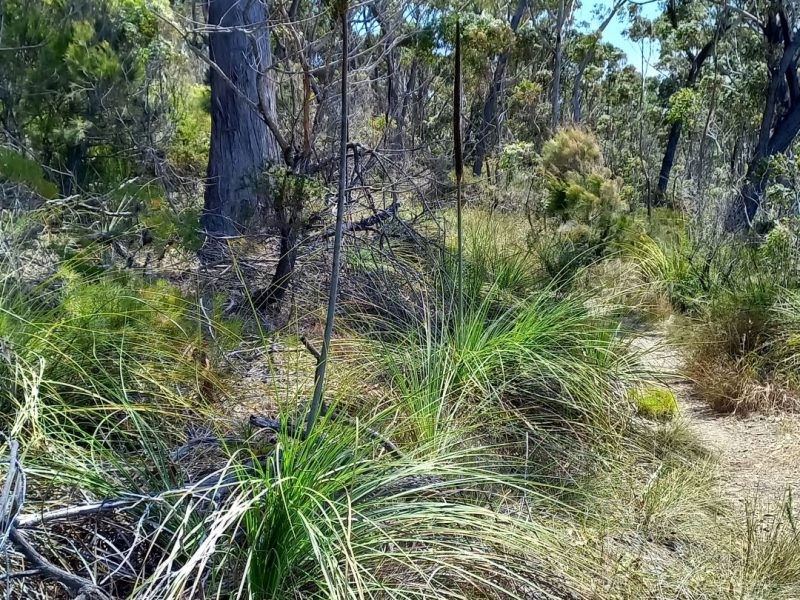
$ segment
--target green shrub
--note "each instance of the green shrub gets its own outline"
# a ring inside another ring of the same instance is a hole
[[[45,178],[41,165],[17,152],[8,148],[0,148],[0,181],[23,184],[45,198],[55,198],[57,191],[56,185]]]
[[[196,175],[202,175],[207,167],[211,126],[210,103],[210,90],[208,86],[202,85],[194,85],[185,90],[185,94],[175,94],[172,98],[173,108],[176,124],[175,136],[168,150],[168,158],[181,171]]]
[[[66,265],[50,283],[50,288],[6,290],[0,301],[0,335],[14,356],[0,371],[7,392],[0,402],[5,417],[11,419],[21,400],[14,383],[18,366],[41,365],[41,399],[56,406],[79,407],[101,405],[122,386],[142,400],[160,395],[164,389],[182,388],[186,390],[211,389],[218,383],[208,365],[210,360],[192,305],[184,299],[178,290],[162,282],[149,284],[123,273],[113,273],[94,278],[79,274]],[[235,330],[219,325],[223,345],[237,338]]]
[[[549,289],[533,293],[522,303],[506,306],[497,303],[497,290],[493,287],[481,302],[468,302],[463,320],[450,315],[408,324],[408,331],[392,342],[379,345],[380,361],[412,425],[411,435],[425,441],[448,439],[452,422],[460,423],[481,412],[491,414],[509,403],[526,410],[545,407],[543,413],[567,415],[578,421],[604,423],[614,415],[614,381],[631,375],[631,363],[622,343],[617,336],[615,324],[591,314],[581,297],[559,298]]]
[[[565,179],[569,173],[591,173],[602,167],[602,152],[598,140],[590,131],[577,128],[564,128],[544,144],[542,151],[542,163],[547,172],[560,179]]]
[[[554,138],[545,143],[542,153],[542,165],[548,177],[549,200],[548,213],[565,221],[574,221],[597,229],[603,238],[626,207],[620,197],[618,183],[603,165],[599,143],[591,132],[574,128],[567,128],[559,131]]]
[[[639,414],[648,418],[658,420],[674,418],[678,411],[678,407],[676,399],[673,393],[669,390],[658,388],[648,388],[646,389],[634,389],[630,391],[630,395],[635,404]]]

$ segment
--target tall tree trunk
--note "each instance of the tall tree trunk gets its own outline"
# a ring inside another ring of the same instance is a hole
[[[759,133],[758,141],[748,164],[747,173],[741,189],[735,198],[726,217],[725,228],[729,231],[740,231],[751,226],[763,199],[770,175],[769,158],[787,151],[800,131],[800,85],[797,74],[797,62],[800,49],[800,36],[790,25],[786,13],[782,10],[768,15],[766,24],[763,28],[767,44],[768,67],[770,76]],[[777,50],[783,48],[782,53]]]
[[[669,133],[664,155],[662,162],[657,185],[657,194],[659,201],[663,201],[666,194],[667,189],[671,172],[674,165],[675,158],[679,144],[683,124],[680,120],[672,124]]]
[[[473,167],[473,175],[478,176],[482,175],[483,166],[486,155],[493,146],[496,137],[499,133],[498,110],[503,88],[503,82],[507,66],[510,59],[511,51],[507,50],[501,54],[496,65],[487,97],[482,112],[480,124],[477,134]],[[528,0],[519,0],[517,7],[510,24],[513,32],[517,31],[524,12],[528,4]]]
[[[751,226],[763,199],[770,178],[769,159],[775,155],[785,153],[789,148],[800,131],[800,104],[796,104],[776,125],[766,144],[759,144],[752,159],[748,165],[747,174],[743,185],[730,212],[727,216],[726,229],[730,231],[740,231]]]
[[[669,134],[662,163],[657,186],[657,200],[662,202],[665,197],[682,131],[682,122],[672,123]],[[695,89],[704,63],[713,52],[717,42],[730,26],[726,21],[722,21],[716,29],[712,38],[702,48],[696,56],[687,51],[688,56],[691,62],[686,82],[681,89]],[[677,28],[677,17],[673,14],[673,26]]]
[[[262,2],[247,0],[208,0],[208,22],[212,29],[209,38],[210,58],[219,68],[211,70],[211,114],[212,122],[210,148],[202,225],[210,237],[237,235],[244,232],[248,223],[259,213],[259,199],[266,201],[267,194],[263,187],[262,174],[267,166],[278,161],[280,154],[275,138],[267,126],[264,115],[253,107],[259,106],[274,118],[275,92],[273,80],[268,76],[260,76],[258,70],[263,74],[271,67],[272,59],[266,6]],[[249,33],[242,31],[245,26],[255,27]],[[214,27],[226,28],[217,31]]]
[[[552,110],[552,116],[551,127],[553,131],[557,130],[560,123],[561,99],[561,78],[563,55],[563,27],[566,19],[565,4],[565,0],[560,0],[557,17],[556,30],[556,42],[554,56],[553,83]]]

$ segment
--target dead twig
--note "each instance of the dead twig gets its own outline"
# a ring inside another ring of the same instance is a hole
[[[397,213],[400,207],[400,202],[396,200],[389,207],[359,221],[349,223],[343,226],[342,232],[345,233],[363,231],[391,218]],[[330,227],[305,239],[303,243],[307,244],[320,239],[326,239],[335,235],[335,227]]]
[[[304,346],[312,355],[317,361],[321,360],[321,356],[320,352],[316,349],[306,337],[307,336],[301,336],[300,341]]]

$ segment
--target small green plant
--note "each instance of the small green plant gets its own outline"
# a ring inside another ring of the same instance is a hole
[[[0,181],[23,184],[45,198],[54,198],[57,194],[57,189],[55,184],[45,178],[41,165],[17,152],[7,148],[0,148]]]
[[[202,85],[194,85],[185,90],[185,94],[176,94],[172,97],[173,109],[176,123],[175,135],[168,150],[168,158],[181,171],[198,175],[204,172],[208,158],[211,126],[210,103],[210,90],[208,86]]]
[[[671,391],[660,388],[648,388],[644,389],[632,389],[629,394],[631,398],[635,403],[638,413],[644,417],[656,420],[668,420],[673,418],[678,412],[678,407],[676,399],[674,395]]]

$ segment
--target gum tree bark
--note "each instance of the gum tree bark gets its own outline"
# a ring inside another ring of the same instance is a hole
[[[670,176],[674,163],[682,131],[683,123],[680,121],[675,121],[671,126],[659,175],[657,187],[658,197],[663,198],[666,194]],[[711,54],[716,43],[716,38],[707,43],[696,56],[690,54],[692,61],[690,71],[683,89],[695,89],[700,72],[704,63]]]
[[[695,89],[703,66],[706,61],[713,53],[719,40],[725,33],[730,28],[726,13],[721,19],[714,31],[712,38],[704,45],[696,55],[687,49],[686,56],[690,63],[690,69],[685,83],[681,89]],[[677,121],[671,125],[659,175],[657,186],[657,200],[663,201],[665,197],[680,140],[683,125],[681,121]],[[673,28],[678,29],[679,24],[674,2],[668,2],[667,11]]]
[[[777,6],[767,16],[761,27],[767,46],[769,81],[757,144],[749,161],[744,182],[726,217],[725,228],[729,231],[740,231],[750,227],[761,205],[770,175],[769,160],[772,156],[787,152],[800,131],[800,81],[798,77],[798,60],[800,56],[800,34],[785,9]]]
[[[565,0],[560,0],[559,4],[556,28],[556,41],[554,55],[553,86],[552,107],[552,118],[551,127],[554,133],[558,128],[560,123],[561,101],[561,88],[560,90],[563,56],[563,32],[564,24],[566,19],[565,4]]]
[[[212,126],[202,225],[210,237],[230,236],[242,233],[247,224],[269,207],[260,206],[268,197],[260,180],[265,167],[279,161],[279,147],[264,118],[254,106],[275,114],[275,89],[270,77],[260,77],[254,66],[265,74],[272,62],[267,6],[258,0],[208,0],[208,22],[212,30],[209,36],[209,58],[218,68],[211,69],[211,110]],[[243,28],[257,23],[246,32]]]

